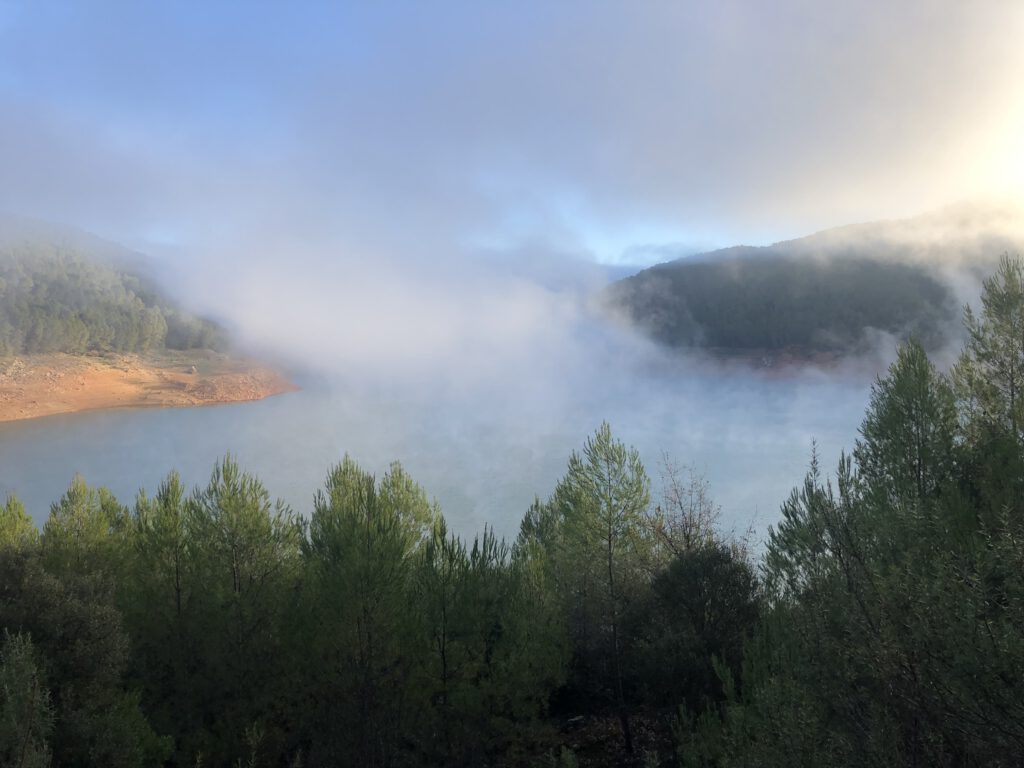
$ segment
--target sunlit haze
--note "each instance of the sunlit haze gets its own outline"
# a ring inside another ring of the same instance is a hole
[[[765,242],[853,221],[906,216],[965,199],[1020,190],[1024,10],[1017,2],[828,3],[690,3],[331,4],[290,7],[258,3],[218,8],[203,4],[12,4],[0,5],[1,209],[75,224],[115,239],[216,250],[256,240],[295,259],[311,246],[336,246],[339,258],[382,259],[386,253],[431,262],[483,245],[504,250],[541,247],[600,261],[618,262],[628,248],[673,242],[701,247]]]
[[[593,295],[611,280],[652,264],[735,244],[766,244],[852,223],[906,218],[966,203],[1019,201],[1024,183],[1024,6],[1014,2],[785,2],[263,4],[0,3],[0,212],[76,227],[146,253],[177,299],[224,322],[247,348],[304,376],[324,377],[346,393],[345,413],[380,414],[400,402],[404,413],[445,413],[454,463],[480,457],[470,436],[501,430],[513,443],[535,447],[553,431],[544,453],[563,456],[604,417],[645,448],[652,463],[662,448],[723,478],[729,473],[708,458],[729,454],[722,422],[744,418],[745,382],[729,379],[737,397],[705,406],[705,380],[638,382],[636,371],[676,370],[649,342],[593,323]],[[792,425],[793,477],[774,476],[771,492],[752,502],[754,483],[720,490],[741,516],[775,509],[818,436],[833,453],[853,439],[867,387],[845,394],[841,417],[809,393],[818,382],[813,372],[778,397]],[[429,455],[438,462],[426,485],[447,483],[442,447],[418,443],[406,421],[380,430],[336,416],[324,456],[309,460],[315,477],[347,450],[378,462]],[[923,237],[935,241],[982,226],[962,216],[913,228],[905,240],[910,257]],[[511,503],[506,532],[534,493],[547,494],[560,459],[520,478],[525,488]],[[213,437],[205,458],[246,449],[228,435]],[[486,489],[462,505],[486,522]],[[300,434],[271,436],[283,452]],[[666,413],[690,418],[672,429]],[[891,338],[878,359],[892,359]]]

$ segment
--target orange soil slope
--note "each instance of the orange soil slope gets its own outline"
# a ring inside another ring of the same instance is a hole
[[[252,361],[206,352],[171,354],[151,358],[132,355],[98,357],[57,354],[23,356],[0,361],[0,422],[34,418],[56,414],[120,407],[183,407],[258,400],[273,395],[296,390],[295,386],[280,373]]]

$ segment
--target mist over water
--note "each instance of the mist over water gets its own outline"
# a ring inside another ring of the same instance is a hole
[[[488,527],[511,538],[534,497],[547,498],[566,469],[568,457],[606,419],[617,437],[640,450],[658,499],[662,454],[706,477],[724,528],[764,535],[791,489],[803,480],[816,441],[822,468],[832,470],[842,450],[852,448],[875,377],[895,355],[896,336],[877,333],[875,354],[824,370],[811,366],[777,369],[722,362],[659,347],[598,309],[598,299],[611,274],[589,259],[543,247],[506,253],[454,248],[444,256],[440,243],[402,251],[350,251],[341,242],[271,247],[290,239],[268,231],[265,237],[158,261],[163,279],[186,305],[219,317],[243,347],[290,370],[301,391],[256,403],[181,410],[129,410],[82,414],[0,425],[0,494],[17,493],[39,524],[76,472],[130,503],[141,486],[151,493],[171,469],[179,470],[188,486],[205,484],[214,463],[229,451],[270,490],[305,516],[330,467],[346,454],[378,475],[398,460],[440,505],[454,531],[469,537]],[[963,276],[957,294],[974,301],[978,279],[971,271],[993,247],[967,247],[978,227],[970,223],[940,237],[920,256]],[[881,256],[909,259],[926,219],[878,239],[873,228],[845,230],[807,239],[843,238],[838,250],[871,246]],[[951,335],[950,349],[936,356],[942,368],[954,360],[957,336]],[[938,257],[959,253],[960,262]]]
[[[779,505],[805,473],[815,440],[824,466],[833,467],[841,449],[851,447],[868,398],[870,378],[862,371],[805,371],[773,374],[662,355],[655,350],[628,343],[612,329],[599,335],[592,327],[588,361],[578,356],[565,367],[512,369],[482,386],[399,377],[390,380],[335,372],[306,373],[296,377],[303,390],[255,403],[189,409],[104,411],[0,425],[0,493],[17,493],[39,524],[77,471],[91,484],[108,486],[124,502],[131,502],[140,485],[151,493],[170,469],[177,469],[189,486],[206,483],[214,462],[228,451],[263,480],[270,493],[306,516],[330,466],[347,452],[369,470],[380,473],[396,459],[438,500],[453,530],[469,537],[490,525],[501,535],[514,537],[521,517],[535,496],[546,498],[564,473],[568,457],[603,420],[609,420],[617,437],[639,449],[657,490],[662,453],[693,467],[710,481],[713,497],[722,507],[722,525],[742,531],[752,524],[759,535],[777,519]]]

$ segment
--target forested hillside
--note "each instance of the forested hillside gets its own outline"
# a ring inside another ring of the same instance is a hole
[[[863,258],[828,260],[805,259],[756,249],[730,249],[730,255],[694,260],[682,260],[648,269],[611,287],[609,300],[656,340],[674,347],[704,347],[720,351],[796,351],[845,353],[864,351],[878,338],[871,331],[883,331],[904,338],[914,336],[931,349],[944,343],[959,311],[951,290],[925,267]]]
[[[998,253],[1019,251],[1024,244],[1024,213],[1019,208],[990,205],[959,205],[916,218],[845,226],[764,247],[740,246],[682,258],[655,266],[612,285],[605,296],[607,304],[657,341],[676,348],[704,348],[722,354],[777,353],[785,351],[799,355],[860,353],[877,345],[880,331],[905,341],[913,335],[930,351],[962,342],[959,319],[962,302],[975,300],[983,277],[996,267]]]
[[[399,465],[375,478],[347,457],[330,470],[307,518],[272,500],[264,486],[227,457],[216,466],[207,485],[188,491],[173,472],[152,497],[142,492],[129,506],[76,478],[53,507],[41,533],[13,497],[0,512],[0,764],[20,766],[383,766],[640,765],[787,768],[802,766],[1016,766],[1024,750],[1024,389],[1024,267],[1006,258],[985,286],[979,311],[964,316],[967,344],[949,376],[935,369],[920,343],[909,342],[874,388],[859,434],[831,480],[815,458],[757,556],[715,526],[715,509],[702,480],[668,471],[657,501],[640,457],[602,425],[571,458],[552,495],[528,508],[515,542],[499,541],[487,530],[470,542],[448,532],[441,511]]]
[[[156,349],[218,348],[224,344],[223,334],[216,324],[194,316],[178,308],[149,281],[103,255],[93,253],[77,244],[40,237],[26,239],[11,238],[0,242],[0,355],[52,352],[79,354],[89,352],[143,352]]]

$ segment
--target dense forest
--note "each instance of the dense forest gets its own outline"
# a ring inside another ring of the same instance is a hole
[[[653,267],[612,285],[606,299],[655,340],[673,347],[700,347],[727,353],[794,351],[798,353],[859,353],[876,345],[878,330],[905,339],[914,336],[930,351],[944,345],[956,324],[957,306],[951,290],[927,266],[861,257],[819,259],[770,249],[735,248],[705,258],[683,259]]]
[[[126,268],[69,245],[37,238],[32,240],[14,241],[0,245],[0,356],[31,353],[62,352],[75,354],[113,352],[142,352],[163,349],[221,348],[224,343],[223,331],[213,322],[196,317],[178,308],[149,281]]]
[[[214,468],[209,483],[189,492],[173,472],[152,496],[142,493],[129,506],[75,478],[39,532],[14,497],[0,515],[0,764],[12,766],[402,766],[410,765],[953,766],[1019,766],[1024,739],[1024,266],[1008,257],[985,285],[979,312],[965,312],[966,347],[949,375],[935,369],[921,344],[911,339],[875,386],[858,437],[831,479],[813,456],[808,475],[783,505],[780,520],[756,552],[716,528],[716,510],[701,479],[668,469],[659,502],[638,456],[603,425],[574,453],[552,495],[528,508],[516,541],[500,541],[487,529],[471,542],[449,533],[440,510],[398,464],[375,478],[347,457],[331,470],[306,517],[272,500],[263,485],[228,456]]]

